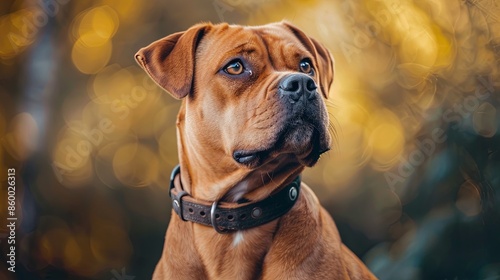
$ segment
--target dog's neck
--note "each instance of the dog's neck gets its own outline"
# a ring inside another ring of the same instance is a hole
[[[294,155],[288,154],[281,155],[258,168],[253,170],[241,167],[230,156],[226,156],[225,151],[207,151],[200,148],[205,146],[200,143],[196,137],[191,137],[184,129],[184,123],[181,115],[179,116],[177,125],[178,133],[178,144],[179,158],[181,170],[181,182],[185,191],[195,198],[206,201],[216,201],[236,202],[243,198],[249,201],[256,201],[261,200],[267,197],[274,191],[285,185],[290,183],[303,171],[304,166],[294,159]],[[220,154],[220,157],[206,157],[207,154],[213,155]]]
[[[267,197],[273,192],[290,183],[303,171],[304,167],[297,163],[290,163],[286,164],[288,155],[283,155],[259,168],[255,170],[246,170],[238,169],[234,170],[226,169],[216,164],[207,162],[199,163],[200,159],[195,157],[196,165],[193,165],[193,157],[187,156],[180,162],[181,170],[181,182],[185,190],[192,196],[197,199],[207,201],[214,201],[237,202],[242,200],[249,201],[258,201]],[[197,169],[189,169],[193,166],[197,166]],[[210,182],[206,178],[212,178]],[[210,177],[205,175],[210,173]],[[213,175],[220,174],[221,176]]]
[[[266,166],[271,169],[268,173],[259,170],[243,172],[239,169],[225,168],[222,160],[217,163],[215,159],[207,158],[197,153],[193,147],[186,143],[179,142],[179,153],[182,183],[185,190],[196,199],[207,201],[217,201],[236,202],[243,198],[249,201],[260,201],[266,198],[274,191],[288,184],[302,172],[304,166],[298,165],[282,166],[286,158],[279,159],[275,162]],[[240,279],[244,275],[245,279],[257,279],[260,275],[262,268],[259,264],[263,261],[273,243],[273,237],[279,228],[281,217],[262,225],[242,231],[235,231],[228,234],[220,234],[214,228],[197,223],[192,223],[188,228],[193,237],[193,243],[197,252],[204,252],[199,255],[200,261],[203,265],[209,279]],[[214,178],[218,180],[208,182],[205,178]],[[173,219],[184,224],[177,216]],[[195,165],[197,169],[189,169]],[[299,201],[304,198],[298,197]]]

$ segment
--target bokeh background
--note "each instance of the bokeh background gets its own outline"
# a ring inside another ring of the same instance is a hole
[[[168,197],[168,176],[177,161],[175,119],[180,103],[154,85],[134,62],[133,53],[155,40],[203,21],[255,25],[287,19],[328,47],[336,60],[335,79],[328,106],[337,134],[334,149],[313,168],[305,172],[304,179],[313,189],[335,219],[344,242],[382,279],[500,279],[500,0],[308,0],[178,0],[148,1],[114,0],[73,1],[69,0],[3,0],[0,4],[0,176],[1,185],[0,221],[5,221],[7,214],[7,168],[17,168],[17,274],[6,271],[8,223],[0,222],[0,279],[149,279],[161,252],[171,207]]]

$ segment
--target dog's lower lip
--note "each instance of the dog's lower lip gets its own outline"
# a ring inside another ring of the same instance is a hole
[[[236,162],[243,164],[249,164],[253,162],[258,157],[256,152],[249,152],[241,151],[237,151],[233,153],[233,157]]]
[[[320,155],[327,152],[331,150],[331,149],[332,148],[328,147],[324,149],[319,151],[319,153]]]

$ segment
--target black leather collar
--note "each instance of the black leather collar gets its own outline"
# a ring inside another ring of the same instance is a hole
[[[256,227],[269,222],[280,217],[288,212],[293,206],[299,197],[301,181],[300,176],[297,176],[294,181],[275,193],[263,200],[255,202],[248,202],[240,204],[236,203],[228,203],[210,202],[197,200],[184,191],[179,179],[177,185],[174,181],[180,173],[180,166],[178,165],[172,170],[170,181],[170,196],[172,200],[173,209],[183,221],[189,221],[213,227],[218,233],[224,233]]]

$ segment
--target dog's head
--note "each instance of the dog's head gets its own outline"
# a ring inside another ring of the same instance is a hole
[[[136,55],[136,59],[156,83],[178,99],[185,98],[178,120],[188,127],[191,135],[185,137],[196,138],[200,149],[211,149],[231,158],[232,162],[242,168],[254,169],[283,155],[305,166],[312,166],[322,153],[330,149],[331,139],[328,130],[328,115],[324,101],[327,97],[333,78],[333,61],[327,49],[294,26],[286,22],[254,27],[247,27],[222,24],[198,24],[183,32],[176,33],[159,40],[140,50]]]

